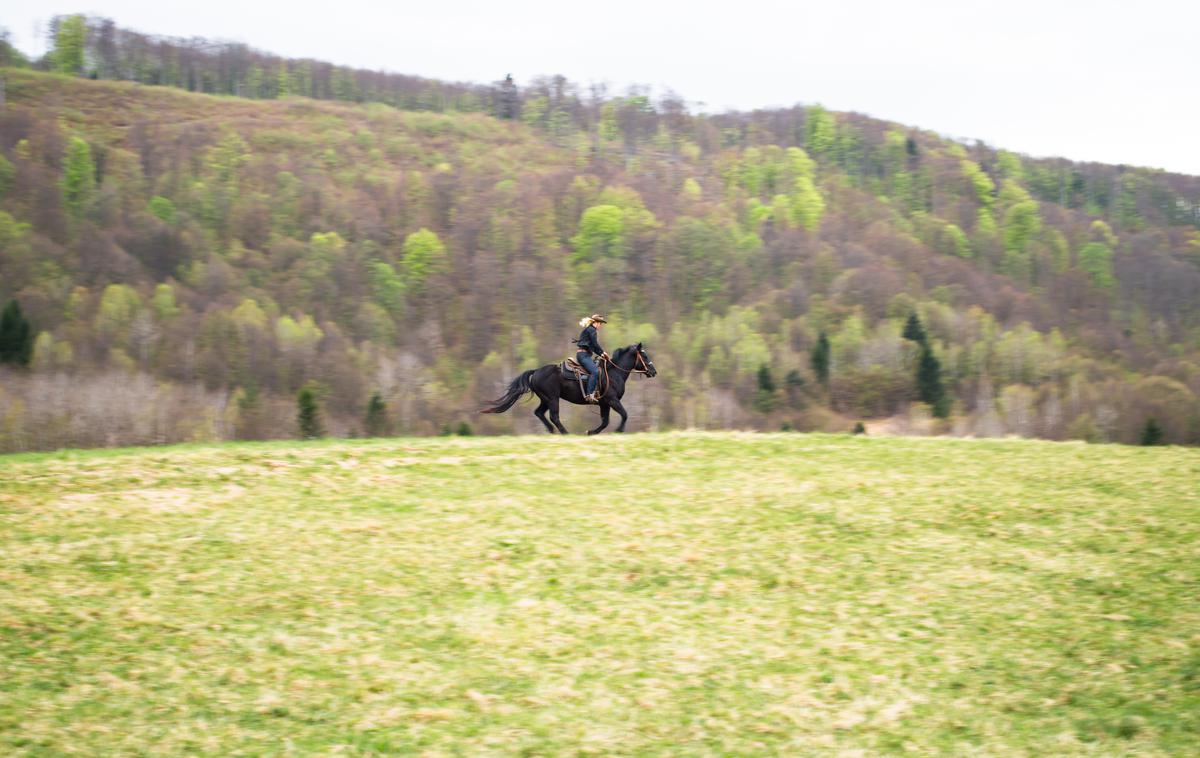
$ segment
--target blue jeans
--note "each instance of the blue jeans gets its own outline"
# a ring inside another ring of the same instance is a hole
[[[587,384],[586,394],[590,394],[595,391],[599,378],[599,370],[591,355],[583,351],[577,352],[577,360],[589,373]]]

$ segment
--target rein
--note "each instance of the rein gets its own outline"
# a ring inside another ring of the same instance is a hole
[[[605,366],[610,365],[615,368],[624,372],[627,376],[632,373],[640,373],[645,375],[649,375],[649,369],[640,350],[636,350],[637,364],[633,367],[629,369],[625,369],[618,365],[610,358],[605,361]]]

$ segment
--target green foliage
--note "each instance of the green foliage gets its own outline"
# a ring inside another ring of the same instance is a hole
[[[168,321],[179,315],[182,310],[177,306],[174,288],[169,283],[160,283],[156,287],[151,300],[151,306],[160,321]]]
[[[927,335],[916,313],[911,313],[907,319],[902,334],[903,338],[917,343],[921,345],[927,345]]]
[[[174,203],[167,198],[156,195],[149,200],[147,207],[148,211],[160,220],[167,223],[171,223],[175,220],[176,210]]]
[[[1005,179],[1010,179],[1016,182],[1022,181],[1024,177],[1024,170],[1023,165],[1019,157],[1015,154],[1001,149],[997,154],[997,165],[1000,175]]]
[[[33,353],[34,333],[32,326],[22,312],[19,303],[14,299],[7,304],[0,316],[0,364],[23,366],[29,365]]]
[[[937,418],[945,418],[949,412],[949,403],[942,384],[940,363],[927,343],[922,343],[917,372],[917,385],[919,397],[921,401],[928,404]]]
[[[16,171],[15,167],[4,155],[0,154],[0,198],[4,198],[12,184]]]
[[[446,247],[435,233],[425,228],[424,227],[406,237],[403,247],[402,269],[405,286],[414,291],[422,290],[428,277],[443,270],[446,263]]]
[[[1078,265],[1080,270],[1086,273],[1098,288],[1111,291],[1115,287],[1116,283],[1112,267],[1112,250],[1105,244],[1101,242],[1089,242],[1080,248],[1078,252]]]
[[[625,214],[621,209],[613,205],[597,205],[586,209],[582,215],[578,233],[570,239],[574,252],[572,260],[577,263],[591,263],[608,258],[623,258],[625,254]]]
[[[996,188],[991,178],[973,161],[965,159],[960,162],[961,170],[966,177],[975,195],[976,199],[983,208],[989,209],[994,205]]]
[[[104,289],[96,316],[96,327],[100,334],[110,337],[116,336],[126,332],[142,304],[140,297],[134,289],[124,284],[111,284]]]
[[[810,153],[820,156],[828,154],[834,146],[837,134],[837,125],[835,117],[818,104],[806,109],[805,138],[805,149]]]
[[[215,393],[260,392],[261,425],[250,433],[230,404],[217,420],[197,402],[176,414],[210,434],[290,435],[277,420],[302,385],[317,378],[333,387],[323,411],[332,429],[361,429],[370,388],[404,375],[425,391],[399,397],[394,410],[407,433],[426,434],[460,416],[464,393],[483,392],[491,378],[558,357],[581,306],[623,314],[609,330],[611,347],[651,329],[662,334],[663,381],[645,386],[653,425],[778,425],[755,411],[805,408],[787,419],[798,428],[849,429],[854,416],[898,413],[917,395],[913,373],[920,350],[898,338],[906,316],[917,311],[935,331],[946,404],[964,409],[954,428],[982,434],[1035,433],[1062,438],[1075,417],[1092,418],[1098,438],[1133,443],[1146,415],[1161,419],[1170,439],[1188,439],[1188,411],[1172,413],[1144,399],[1142,379],[1168,372],[1187,387],[1196,368],[1197,307],[1185,297],[1200,254],[1194,199],[1154,171],[1014,158],[873,120],[797,109],[724,119],[667,110],[642,96],[583,103],[567,84],[539,83],[522,92],[521,114],[534,117],[534,128],[493,120],[486,92],[466,99],[426,81],[419,97],[366,107],[296,100],[262,105],[8,69],[9,109],[30,124],[29,137],[4,148],[9,187],[0,212],[0,296],[18,297],[47,324],[35,350],[35,374],[67,368],[83,378],[108,365],[129,367],[183,400],[192,381]],[[350,75],[250,54],[264,91],[382,98],[383,79]],[[825,391],[808,394],[800,381],[760,393],[755,372],[808,365]],[[1147,271],[1136,289],[1116,286],[1112,260],[1117,251]],[[192,58],[196,87],[216,92],[230,85]],[[507,433],[523,427],[512,415],[480,419],[480,433]],[[41,418],[15,411],[11,393],[0,397],[0,426],[19,416],[35,429]],[[1010,408],[971,402],[976,392],[1013,401]],[[183,140],[169,124],[211,123]],[[154,70],[154,80],[180,86],[182,73]],[[824,367],[811,337],[826,331]],[[1118,244],[1130,222],[1149,230]],[[1083,271],[1107,296],[1078,285]],[[769,144],[798,138],[813,150]],[[470,118],[443,111],[477,109]]]
[[[51,54],[54,69],[61,73],[76,75],[83,72],[87,35],[85,17],[81,15],[72,15],[65,17],[59,17],[58,27],[54,41],[54,48]]]
[[[975,256],[966,234],[957,226],[953,224],[947,224],[945,227],[945,233],[948,238],[954,254],[960,258],[969,259]]]
[[[324,436],[319,407],[316,395],[312,388],[306,386],[300,390],[297,396],[297,421],[300,439],[314,439]]]
[[[392,316],[400,316],[404,314],[406,286],[403,280],[395,271],[391,265],[381,261],[374,261],[369,264],[373,296],[377,304]]]
[[[94,192],[95,186],[95,169],[90,146],[86,140],[74,136],[69,142],[64,168],[62,188],[64,202],[73,215],[80,216],[84,211]]]
[[[761,413],[769,413],[774,410],[778,402],[777,389],[769,367],[764,364],[759,367],[757,375],[757,389],[754,402],[755,409]]]
[[[797,178],[795,188],[791,199],[793,222],[809,231],[815,230],[818,226],[825,211],[825,203],[820,193],[811,179],[805,176]]]
[[[814,373],[821,384],[827,385],[829,380],[830,364],[830,343],[826,334],[822,331],[819,335],[818,339],[810,355],[810,363]]]

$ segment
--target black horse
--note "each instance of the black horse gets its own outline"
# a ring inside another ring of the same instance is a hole
[[[504,396],[482,409],[480,413],[503,413],[513,406],[523,395],[532,392],[541,400],[534,413],[550,433],[568,434],[559,417],[559,399],[576,404],[586,404],[578,379],[564,377],[560,364],[549,364],[539,368],[526,371],[511,382]],[[609,425],[610,409],[615,409],[622,419],[616,432],[623,432],[627,419],[627,414],[621,403],[627,380],[632,373],[641,373],[653,378],[658,371],[641,343],[616,350],[611,359],[600,363],[599,406],[601,414],[600,426],[588,431],[589,435],[599,433]],[[545,418],[548,410],[550,419]]]

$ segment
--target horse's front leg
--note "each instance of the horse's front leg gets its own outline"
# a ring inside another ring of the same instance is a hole
[[[613,399],[608,402],[616,411],[621,418],[621,422],[615,431],[622,434],[624,431],[628,416],[619,399]]]
[[[590,435],[598,434],[608,426],[610,417],[610,407],[607,401],[602,400],[600,403],[601,423],[594,429],[588,430],[587,434]]]

